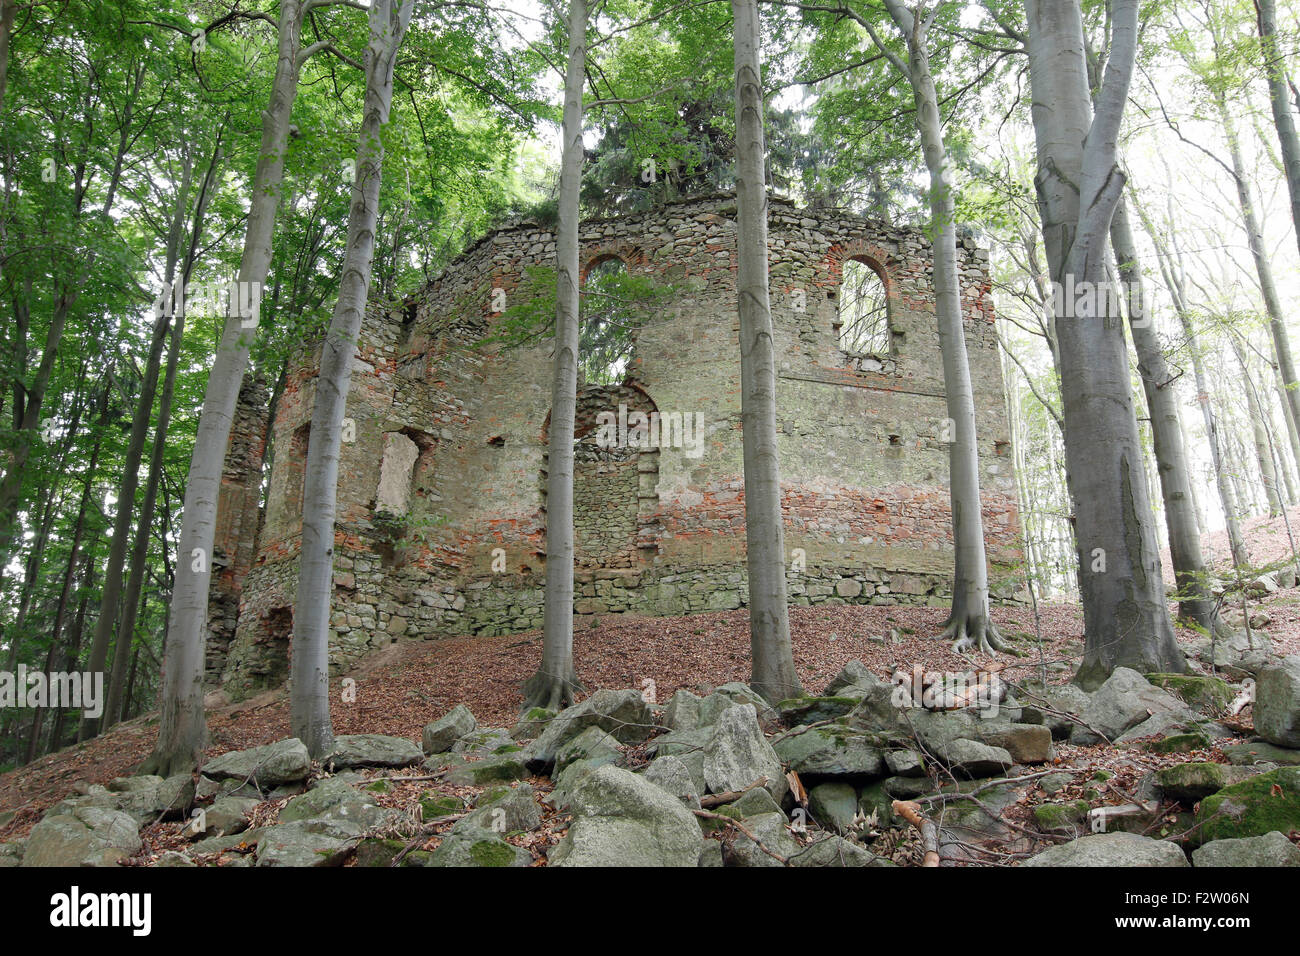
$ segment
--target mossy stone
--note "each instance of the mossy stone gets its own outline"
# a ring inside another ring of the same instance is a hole
[[[1195,837],[1204,843],[1214,840],[1260,836],[1275,831],[1286,833],[1300,828],[1300,767],[1283,767],[1228,786],[1203,800],[1197,813],[1198,829]]]

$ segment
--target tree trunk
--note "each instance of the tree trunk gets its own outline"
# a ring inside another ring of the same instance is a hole
[[[107,661],[109,645],[117,631],[117,643],[130,644],[131,633],[118,630],[119,608],[128,543],[141,463],[148,434],[171,319],[165,290],[155,307],[154,327],[144,373],[134,412],[104,576],[99,613],[91,646],[88,668],[91,673],[103,672]],[[168,284],[173,280],[192,177],[192,162],[190,151],[185,150],[176,203],[168,236],[165,271]],[[107,711],[98,718],[83,718],[78,735],[79,742],[95,736],[106,723]],[[118,658],[126,659],[126,653],[115,653],[114,665]]]
[[[1142,272],[1125,199],[1120,199],[1111,223],[1110,235],[1120,276],[1128,291],[1129,321],[1143,389],[1150,416],[1153,442],[1171,556],[1179,598],[1179,617],[1209,631],[1214,605],[1208,584],[1181,425],[1177,392],[1148,308]]]
[[[1300,423],[1300,391],[1281,305],[1250,189],[1250,180],[1247,174],[1234,121],[1224,98],[1220,92],[1216,97],[1215,102],[1228,144],[1235,187],[1251,256],[1256,268],[1262,299],[1269,322],[1278,372],[1283,381],[1293,419]]]
[[[554,349],[552,401],[548,438],[546,516],[546,565],[543,656],[540,668],[523,686],[524,710],[539,706],[557,710],[573,702],[575,693],[581,690],[573,660],[574,547],[573,500],[574,440],[579,338],[579,200],[584,154],[582,139],[587,16],[586,0],[571,0],[568,25],[569,48],[564,93],[561,172],[556,240],[557,272],[557,307]]]
[[[203,706],[204,639],[219,486],[237,398],[257,322],[246,325],[244,317],[231,308],[208,380],[185,490],[179,552],[172,598],[160,704],[159,736],[153,752],[140,769],[165,776],[194,767],[207,737]],[[279,202],[291,108],[297,92],[303,0],[280,0],[278,61],[269,102],[263,116],[261,148],[254,178],[238,282],[256,298],[265,282],[272,256],[271,240]]]
[[[305,744],[313,758],[325,757],[334,746],[329,701],[329,633],[333,572],[334,529],[341,431],[359,333],[367,303],[373,257],[383,158],[382,134],[391,107],[395,61],[414,7],[414,0],[371,0],[365,65],[366,79],[346,247],[337,300],[323,347],[310,429],[304,484],[300,568],[293,622],[290,711],[291,733]]]
[[[1007,649],[989,615],[989,586],[983,529],[974,397],[964,333],[956,239],[955,204],[952,185],[948,180],[949,161],[943,136],[937,94],[928,58],[928,23],[919,7],[915,16],[898,0],[884,0],[889,13],[907,42],[909,60],[899,64],[909,79],[916,106],[916,120],[930,181],[931,230],[936,314],[943,365],[949,431],[950,499],[955,564],[952,609],[941,638],[955,638],[955,648],[976,647],[985,654]]]
[[[765,143],[763,94],[760,71],[760,22],[756,0],[732,0],[734,27],[737,220],[737,285],[740,328],[744,485],[751,655],[751,687],[771,703],[803,694],[794,665],[788,615],[776,417],[774,338],[769,296],[766,183],[764,175]]]
[[[1260,473],[1270,516],[1275,517],[1281,513],[1283,505],[1279,491],[1278,480],[1272,456],[1271,442],[1267,431],[1260,402],[1257,397],[1248,359],[1239,341],[1230,331],[1228,337],[1241,369],[1243,389],[1246,399],[1248,416],[1250,420],[1256,458]]]
[[[102,725],[105,729],[119,721],[124,710],[127,661],[135,661],[130,649],[133,642],[144,577],[148,562],[148,552],[170,422],[179,357],[185,328],[185,315],[183,306],[174,310],[162,387],[159,397],[158,414],[144,496],[137,522],[132,548],[130,568],[123,601],[118,643],[115,648]],[[173,284],[174,276],[169,270],[166,279],[168,287],[184,289],[188,285],[204,228],[205,216],[222,159],[221,135],[218,134],[194,211],[187,252],[180,269],[179,286]]]
[[[1086,689],[1098,686],[1119,665],[1145,672],[1184,672],[1187,663],[1176,641],[1165,600],[1154,516],[1150,505],[1132,397],[1126,344],[1120,320],[1107,314],[1107,295],[1095,295],[1073,301],[1074,316],[1057,316],[1068,487],[1073,502],[1085,630],[1084,660],[1074,679]],[[1135,60],[1138,0],[1116,0],[1112,8],[1112,41],[1105,79],[1094,112],[1090,98],[1079,0],[1026,0],[1030,76],[1039,171],[1035,182],[1051,274],[1059,288],[1105,290],[1107,237],[1114,208],[1122,194],[1124,176],[1116,164],[1118,134]]]
[[[1300,244],[1300,143],[1289,97],[1289,83],[1285,68],[1285,61],[1277,41],[1275,0],[1255,0],[1263,61],[1269,88],[1271,107],[1279,142],[1283,168],[1291,201],[1291,212],[1298,244]],[[1300,467],[1300,452],[1297,452],[1297,466]]]

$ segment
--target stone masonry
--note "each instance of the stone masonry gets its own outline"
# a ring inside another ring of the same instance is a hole
[[[491,340],[501,310],[530,295],[529,267],[554,268],[554,235],[525,221],[487,235],[450,264],[439,277],[396,309],[371,308],[366,318],[351,386],[339,480],[331,659],[336,669],[397,638],[509,633],[541,626],[545,553],[545,482],[552,365],[549,338],[510,347]],[[952,570],[944,389],[931,279],[930,243],[921,232],[838,213],[806,212],[773,198],[769,223],[772,302],[778,365],[778,420],[790,598],[793,603],[947,604]],[[584,386],[579,397],[575,453],[576,615],[671,615],[744,606],[746,587],[734,196],[689,199],[638,215],[582,223],[582,271],[611,258],[673,290],[667,305],[641,327],[625,379],[618,386]],[[224,663],[224,686],[236,698],[279,683],[287,672],[301,522],[302,485],[319,346],[292,366],[272,426],[276,450],[256,559],[243,582],[236,634]],[[967,240],[959,248],[965,327],[976,401],[984,517],[995,597],[1011,598],[1020,555],[1014,481],[986,255]],[[891,344],[886,355],[850,355],[840,349],[837,318],[843,262],[864,261],[880,275],[887,293]],[[673,432],[655,447],[603,447],[596,439],[602,414],[620,407],[667,421],[703,424],[695,454]]]

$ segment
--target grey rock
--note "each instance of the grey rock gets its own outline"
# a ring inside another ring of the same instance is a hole
[[[532,785],[525,782],[513,788],[499,788],[485,792],[479,799],[474,810],[455,824],[452,830],[462,830],[476,827],[499,835],[531,830],[542,823],[542,811],[536,800],[536,792]]]
[[[335,738],[333,751],[322,761],[327,770],[341,770],[368,767],[400,768],[419,764],[423,758],[422,748],[408,739],[379,734],[341,735]]]
[[[703,767],[706,787],[714,794],[743,789],[761,778],[766,778],[765,787],[779,803],[789,789],[780,760],[760,729],[757,714],[752,704],[746,703],[726,710],[719,718],[705,748]]]
[[[298,738],[290,738],[267,745],[223,754],[203,766],[203,773],[214,780],[249,780],[264,789],[304,780],[309,773],[311,761],[305,746]]]
[[[857,792],[853,786],[845,783],[822,783],[809,789],[809,809],[814,819],[826,830],[842,833],[850,832],[853,820],[857,812],[858,806]]]
[[[362,829],[393,823],[401,816],[394,811],[379,806],[367,795],[338,780],[328,780],[317,787],[291,799],[280,812],[279,821],[285,823],[314,819],[326,819]]]
[[[265,828],[260,832],[256,854],[256,867],[322,867],[342,865],[355,847],[360,828],[331,819],[310,819],[285,823]]]
[[[1281,747],[1300,748],[1300,655],[1291,655],[1274,664],[1261,668],[1258,675],[1254,708],[1254,723],[1256,731],[1264,740]]]
[[[1231,763],[1238,765],[1270,764],[1274,766],[1291,766],[1300,765],[1300,749],[1282,748],[1263,741],[1252,741],[1244,743],[1226,745],[1221,748]]]
[[[699,791],[686,764],[680,758],[673,756],[663,756],[655,759],[644,771],[645,778],[679,799],[688,808],[699,809],[701,805]]]
[[[553,764],[559,747],[589,727],[595,726],[613,735],[620,743],[631,744],[644,741],[653,730],[653,716],[649,707],[636,690],[601,690],[597,691],[581,703],[565,709],[550,722],[542,733],[528,748],[527,762],[530,769],[538,772],[546,770]]]
[[[186,829],[186,835],[194,839],[227,834],[239,834],[248,828],[247,814],[262,802],[254,798],[238,797],[221,797],[205,810],[202,818],[206,829],[199,831],[194,826],[198,819],[192,819]]]
[[[1181,849],[1176,844],[1120,831],[1086,836],[1065,844],[1048,849],[1026,860],[1022,865],[1032,867],[1186,867],[1190,865]]]
[[[921,755],[911,750],[897,750],[887,752],[884,757],[886,767],[891,775],[902,776],[920,777],[925,775],[924,764]]]
[[[112,866],[138,852],[142,845],[137,833],[136,821],[123,811],[85,805],[64,813],[48,814],[31,829],[22,860],[22,867],[57,867]]]
[[[763,847],[786,860],[792,859],[802,848],[790,832],[784,815],[779,813],[767,813],[745,818],[745,827],[760,841],[756,844],[748,835],[738,832],[730,843],[723,847],[725,865],[743,867],[779,867],[785,864],[764,851]]]
[[[555,761],[555,771],[561,771],[570,764],[578,760],[590,761],[593,766],[616,763],[622,756],[622,750],[618,742],[614,737],[598,727],[592,726],[559,747],[556,752]]]
[[[469,826],[461,828],[455,828],[445,836],[428,861],[428,866],[447,867],[528,867],[532,861],[531,854],[506,842],[498,833],[477,826]]]
[[[1078,725],[1071,732],[1071,743],[1084,744],[1100,743],[1094,731],[1113,741],[1126,731],[1156,714],[1163,713],[1189,721],[1194,716],[1186,704],[1171,694],[1150,684],[1141,673],[1119,666],[1091,696],[1079,717],[1093,730]]]
[[[476,729],[478,723],[471,710],[463,704],[459,704],[438,720],[425,726],[422,733],[422,749],[424,754],[431,755],[450,751],[453,744],[462,737]]]
[[[480,756],[492,755],[522,750],[505,728],[477,728],[458,739],[452,746],[452,753]]]
[[[966,739],[956,739],[937,748],[936,756],[945,763],[954,774],[974,778],[991,776],[1003,773],[1015,762],[1011,756],[1005,749]]]
[[[840,836],[833,836],[816,841],[795,853],[789,860],[791,867],[864,867],[893,866],[892,862],[876,856],[860,845]]]
[[[1197,867],[1300,867],[1300,849],[1279,831],[1273,831],[1264,835],[1255,837],[1223,839],[1209,842],[1192,852],[1192,864]]]
[[[867,781],[880,778],[884,773],[885,759],[876,745],[876,739],[841,726],[827,725],[818,727],[797,727],[773,741],[772,746],[776,754],[790,769],[811,780],[836,779]]]
[[[697,819],[676,797],[641,777],[626,770],[606,765],[595,769],[582,779],[573,791],[570,803],[574,816],[567,834],[551,852],[548,865],[569,866],[698,866],[702,835]]]

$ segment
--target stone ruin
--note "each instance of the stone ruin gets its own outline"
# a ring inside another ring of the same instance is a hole
[[[491,340],[509,303],[530,293],[528,269],[554,267],[554,233],[541,225],[521,221],[484,236],[420,291],[395,307],[372,307],[365,318],[348,401],[339,474],[331,660],[336,670],[397,639],[519,632],[542,625],[547,451],[552,364],[549,337],[510,346]],[[840,213],[802,211],[774,197],[769,222],[772,309],[777,353],[777,409],[790,602],[947,605],[952,571],[945,398],[933,292],[930,242],[922,232]],[[647,212],[581,224],[582,275],[610,260],[672,289],[668,302],[640,327],[621,383],[579,387],[575,476],[575,615],[588,619],[607,614],[677,615],[745,606],[746,582],[734,196],[682,200]],[[287,676],[301,526],[302,489],[320,348],[317,342],[292,363],[270,427],[274,452],[263,514],[257,515],[264,433],[265,387],[246,385],[223,484],[207,678],[237,698],[281,684]],[[995,599],[1014,597],[1020,553],[1016,495],[986,253],[968,239],[958,243],[960,282],[977,417],[984,519]],[[842,278],[850,261],[865,263],[883,283],[888,339],[868,353],[844,347],[840,306]],[[628,415],[657,413],[666,434],[658,446],[603,447],[594,437],[622,404]],[[702,425],[693,448],[672,425]]]

